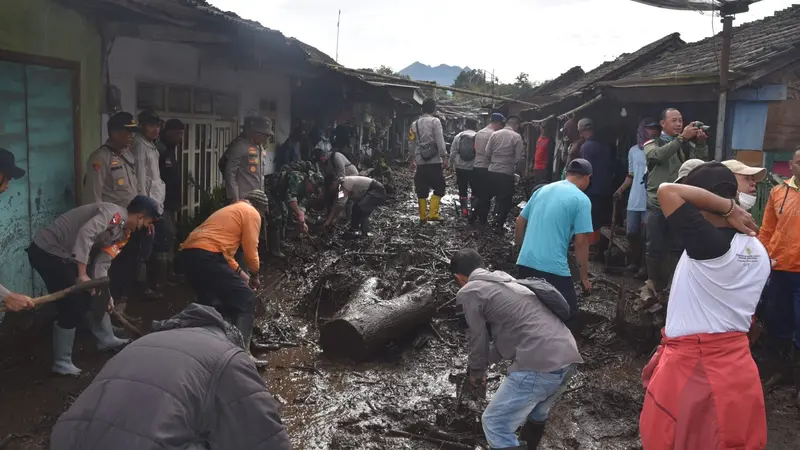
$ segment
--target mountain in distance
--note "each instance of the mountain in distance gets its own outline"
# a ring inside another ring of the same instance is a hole
[[[451,66],[443,64],[434,67],[421,63],[417,61],[405,68],[399,71],[400,74],[409,76],[412,80],[421,81],[432,81],[445,86],[451,86],[462,70],[471,70],[467,67],[463,68],[456,66]]]

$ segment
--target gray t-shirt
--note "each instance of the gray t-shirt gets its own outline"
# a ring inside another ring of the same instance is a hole
[[[339,198],[339,202],[342,203],[346,202],[348,198],[353,201],[358,201],[363,198],[373,181],[372,178],[361,176],[345,176],[341,183],[341,190],[348,192],[347,198],[343,196]]]

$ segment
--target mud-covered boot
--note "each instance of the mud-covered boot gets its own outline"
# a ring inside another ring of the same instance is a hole
[[[254,314],[238,314],[233,317],[233,324],[240,332],[243,338],[244,350],[257,367],[264,367],[268,365],[268,361],[258,360],[252,355],[251,348],[251,344],[253,332],[254,318]]]
[[[267,245],[269,254],[272,257],[278,259],[285,259],[286,255],[281,252],[281,246],[280,229],[268,229]]]
[[[98,323],[94,316],[90,315],[89,320],[90,330],[97,340],[97,349],[101,351],[113,351],[121,348],[132,341],[129,339],[121,339],[116,337],[113,330],[110,317],[107,312]]]
[[[526,447],[523,447],[529,450],[536,450],[543,436],[547,422],[540,422],[534,421],[529,418],[528,417],[520,432],[520,440],[525,441]]]
[[[81,370],[74,365],[72,361],[72,353],[76,329],[67,329],[61,328],[56,322],[53,327],[53,360],[52,371],[60,375],[73,376],[80,376]]]

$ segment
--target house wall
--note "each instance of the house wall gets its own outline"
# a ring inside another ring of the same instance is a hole
[[[0,50],[80,63],[80,77],[79,122],[81,155],[84,160],[99,145],[101,137],[99,113],[101,108],[102,95],[101,70],[101,39],[94,26],[81,16],[72,10],[61,7],[50,0],[0,0]]]
[[[264,99],[277,102],[277,119],[274,124],[277,141],[281,142],[287,138],[290,130],[291,112],[291,78],[279,69],[263,72],[239,71],[221,59],[190,45],[177,43],[149,41],[124,37],[115,39],[109,59],[109,73],[111,84],[120,89],[122,110],[136,114],[136,82],[149,82],[157,84],[171,84],[208,89],[238,96],[239,109],[238,118],[241,125],[245,116],[259,114],[259,102]]]

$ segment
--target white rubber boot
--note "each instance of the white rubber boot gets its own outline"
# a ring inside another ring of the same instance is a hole
[[[60,327],[55,323],[53,329],[53,349],[54,359],[52,367],[52,371],[60,375],[75,376],[81,375],[81,370],[74,365],[72,361],[72,352],[75,334],[76,329],[64,329]]]
[[[132,341],[129,339],[123,339],[117,338],[114,334],[109,314],[105,313],[102,319],[98,322],[94,320],[94,317],[90,317],[90,330],[97,340],[97,349],[101,351],[111,351],[120,349]]]

